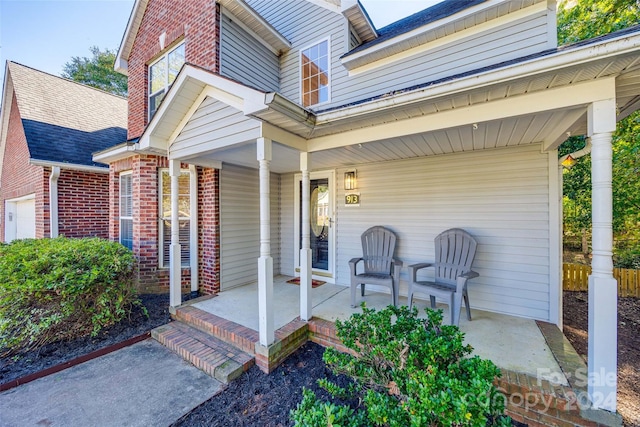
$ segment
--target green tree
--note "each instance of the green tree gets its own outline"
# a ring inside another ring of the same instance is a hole
[[[116,56],[115,52],[108,49],[101,50],[96,46],[92,46],[90,50],[93,56],[92,58],[82,57],[72,57],[71,61],[66,63],[63,68],[62,76],[83,84],[103,90],[121,96],[127,96],[128,90],[127,77],[119,73],[114,70],[114,64]]]
[[[564,0],[559,3],[558,12],[558,41],[561,45],[595,37],[629,27],[640,23],[640,0]]]
[[[613,222],[615,236],[620,239],[629,239],[637,241],[640,237],[639,227],[640,221],[640,149],[640,113],[636,112],[619,122],[612,141],[613,149]],[[632,26],[640,23],[640,0],[567,0],[560,2],[558,9],[558,44],[566,44],[595,37]],[[570,171],[565,171],[563,177],[564,205],[564,223],[566,232],[578,235],[590,228],[591,214],[591,156],[584,156]],[[560,156],[582,148],[585,142],[584,137],[571,137],[559,148]],[[627,245],[618,245],[618,251],[626,249]]]

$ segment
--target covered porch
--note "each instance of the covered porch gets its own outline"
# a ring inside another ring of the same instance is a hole
[[[513,341],[538,320],[562,326],[561,279],[561,172],[556,149],[569,135],[586,135],[591,139],[593,172],[593,272],[590,283],[589,374],[595,376],[588,389],[594,405],[615,412],[615,382],[605,381],[600,372],[616,372],[616,283],[612,276],[611,137],[618,121],[640,107],[640,66],[637,54],[640,36],[621,35],[597,41],[601,54],[594,54],[593,46],[580,46],[516,61],[322,112],[309,111],[275,93],[265,93],[186,64],[139,142],[141,149],[168,155],[172,181],[171,306],[180,306],[180,265],[178,180],[181,163],[213,167],[221,171],[221,293],[207,304],[226,300],[231,316],[247,310],[260,337],[256,348],[268,349],[276,342],[277,325],[294,315],[303,321],[351,314],[340,285],[348,284],[347,260],[360,255],[359,236],[370,225],[388,225],[398,232],[400,244],[398,256],[406,264],[428,260],[433,253],[433,236],[450,227],[464,228],[480,240],[476,268],[481,276],[470,285],[471,304],[479,319],[492,318],[488,333],[499,331],[501,323],[515,326],[502,335]],[[320,173],[331,193],[326,225],[333,240],[327,247],[327,265],[320,268],[313,265],[311,184]],[[348,207],[342,175],[357,170],[359,204]],[[494,347],[491,337],[470,329],[467,336],[478,338],[477,349]],[[300,276],[301,286],[286,292],[279,275]],[[311,288],[312,276],[336,284],[321,290]],[[225,246],[225,233],[241,230],[242,238]],[[400,295],[406,295],[406,271],[401,276]],[[484,322],[474,320],[462,328],[482,326]],[[249,276],[225,271],[231,265]],[[246,222],[231,221],[246,215]]]
[[[465,334],[465,342],[474,348],[473,354],[491,360],[502,369],[524,373],[534,378],[549,381],[558,385],[568,385],[568,382],[550,347],[535,321],[482,310],[472,309],[472,321],[468,321],[465,316],[461,316],[460,328]],[[260,326],[257,314],[259,305],[258,290],[258,283],[253,283],[222,292],[216,296],[203,298],[189,305],[258,332]],[[313,318],[331,322],[347,320],[352,314],[362,312],[361,307],[351,308],[349,301],[349,287],[326,283],[311,290]],[[274,329],[279,330],[299,317],[298,303],[300,292],[299,286],[288,282],[292,276],[274,276]],[[363,299],[368,308],[381,310],[390,304],[390,293],[368,291]],[[425,309],[429,305],[428,301],[416,298],[415,305],[419,310],[419,317],[426,318]],[[443,309],[443,323],[448,324],[448,310],[443,306],[438,306]],[[401,295],[398,305],[407,305],[407,298]]]

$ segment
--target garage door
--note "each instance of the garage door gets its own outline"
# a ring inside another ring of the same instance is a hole
[[[16,202],[16,239],[35,238],[36,233],[35,220],[35,199],[28,199],[22,201]]]

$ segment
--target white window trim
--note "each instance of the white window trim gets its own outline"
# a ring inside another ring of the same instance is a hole
[[[123,219],[127,220],[131,220],[133,224],[133,207],[131,216],[122,216],[121,212],[122,210],[121,198],[122,198],[122,176],[132,175],[132,171],[126,171],[119,174],[118,187],[118,242],[122,244],[122,221]],[[133,205],[133,181],[132,183],[132,192],[131,196]],[[133,241],[133,228],[132,230],[132,243]]]
[[[155,92],[151,92],[151,68],[162,61],[168,61],[169,55],[181,46],[185,45],[184,39],[179,42],[166,50],[164,54],[149,64],[147,68],[147,107],[148,111],[147,118],[150,122],[152,118],[151,109],[151,101],[152,97],[161,93],[166,93],[171,85],[169,81],[168,63],[167,66],[167,71],[165,84],[163,89],[159,90]],[[185,47],[185,64],[186,62],[186,45]]]
[[[301,48],[298,53],[298,70],[299,92],[299,104],[305,108],[310,108],[325,105],[331,103],[332,97],[332,59],[331,36],[329,36]],[[303,89],[302,66],[302,52],[316,45],[317,45],[327,41],[328,69],[327,71],[328,75],[328,100],[315,104],[304,106],[303,99]]]
[[[197,194],[194,195],[193,190],[195,189],[197,193],[197,174],[193,168],[181,168],[180,173],[190,173],[189,197],[190,201],[190,219],[188,217],[190,230],[190,256],[189,261],[181,262],[181,269],[193,268],[194,262],[194,241],[197,250]],[[162,269],[169,269],[170,265],[164,265],[164,246],[163,221],[172,219],[170,218],[164,218],[162,210],[162,178],[163,172],[169,172],[169,168],[159,168],[157,172],[158,174],[158,263],[158,267]],[[179,217],[179,220],[187,220],[187,218]],[[197,267],[197,257],[195,260]]]

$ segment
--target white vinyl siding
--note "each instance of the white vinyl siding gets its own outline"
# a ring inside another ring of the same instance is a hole
[[[133,245],[133,224],[132,207],[133,203],[132,174],[131,172],[125,172],[120,175],[119,188],[119,211],[120,215],[119,224],[119,242],[127,248],[132,249]]]
[[[382,224],[398,233],[398,257],[405,265],[432,260],[434,253],[433,238],[447,228],[463,228],[477,238],[479,245],[474,267],[481,276],[469,282],[469,290],[472,307],[497,312],[543,320],[549,320],[550,271],[549,188],[548,154],[542,153],[538,144],[532,145],[352,166],[348,170],[357,169],[358,179],[356,192],[360,193],[360,207],[344,207],[343,175],[347,169],[337,169],[336,222],[336,284],[349,285],[348,259],[361,256],[360,235],[369,227]],[[292,275],[293,244],[293,175],[282,177],[283,250],[282,272]],[[401,277],[400,294],[407,296],[407,271],[404,267]],[[426,307],[423,300],[418,307]]]
[[[331,37],[331,102],[322,105],[320,109],[330,108],[384,94],[390,91],[407,88],[542,51],[548,48],[547,24],[549,19],[543,12],[501,25],[481,33],[369,71],[350,76],[339,60],[349,50],[351,43],[347,22],[343,16],[305,1],[283,0],[276,2],[268,0],[251,0],[250,4],[292,43],[293,49],[281,56],[281,71],[280,92],[289,99],[300,100],[299,71],[299,50],[324,37]]]
[[[259,175],[257,169],[247,168],[225,164],[220,172],[221,258],[221,291],[246,284],[257,282],[257,262],[260,255],[259,202]],[[280,274],[280,224],[279,220],[280,204],[279,200],[280,188],[280,179],[278,175],[272,173],[270,178],[271,202],[271,251],[274,267],[274,274]]]
[[[202,103],[175,141],[171,146],[171,152],[177,159],[202,154],[215,149],[240,142],[255,141],[260,135],[260,122],[244,116],[242,112],[219,101],[208,97]]]
[[[279,88],[279,58],[265,46],[258,41],[229,17],[223,14],[221,20],[221,41],[220,45],[221,65],[221,74],[249,86],[265,91],[277,92]]]

